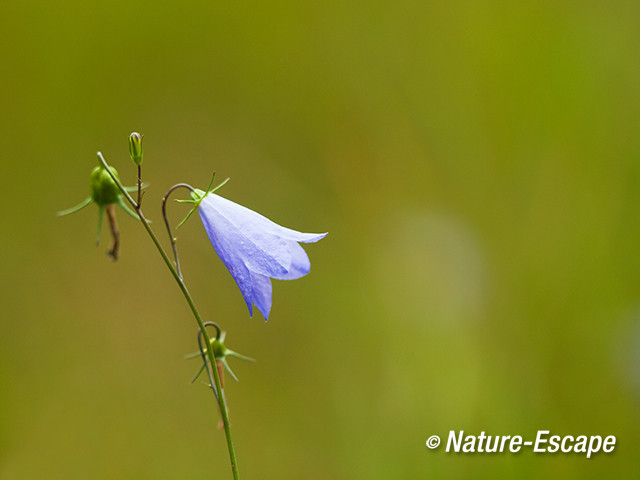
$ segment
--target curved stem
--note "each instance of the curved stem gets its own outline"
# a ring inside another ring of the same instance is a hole
[[[103,167],[105,168],[123,195],[136,211],[143,225],[180,288],[198,324],[207,345],[211,344],[210,338],[206,330],[204,323],[196,306],[184,282],[159,242],[148,221],[144,216],[140,206],[129,194],[103,158],[100,151],[97,154]],[[229,420],[225,397],[218,372],[216,368],[212,368],[213,377],[216,388],[219,393],[218,402],[220,413],[223,421],[233,476],[235,480],[239,479],[238,471],[234,448],[232,440]],[[212,366],[216,364],[215,356],[212,348],[207,348],[206,353]]]
[[[195,188],[185,183],[180,183],[171,187],[164,196],[162,200],[162,213],[166,228],[168,232],[174,256],[175,260],[176,267],[178,275],[182,278],[182,276],[179,263],[179,259],[176,247],[175,238],[172,234],[171,228],[168,219],[166,212],[166,206],[169,195],[175,190],[182,187],[188,189],[193,192]]]

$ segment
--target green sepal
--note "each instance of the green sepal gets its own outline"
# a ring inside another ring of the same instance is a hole
[[[217,186],[213,189],[212,187],[215,176],[215,171],[208,187],[206,191],[201,190],[196,188],[191,191],[191,196],[194,202],[198,204],[210,193],[214,193],[221,188],[227,183],[229,182],[230,178],[227,178]],[[187,201],[183,201],[186,203],[192,203]]]
[[[137,186],[133,186],[127,187],[125,185],[124,190],[129,193],[137,192],[138,188]],[[149,187],[149,184],[144,182],[143,182],[141,186],[142,189],[145,189]]]
[[[229,349],[227,349],[226,356],[231,356],[239,359],[242,360],[250,362],[255,362],[256,360],[252,358],[238,353]]]
[[[226,178],[226,179],[213,189],[209,189],[208,192],[209,193],[214,193],[230,181],[230,177]],[[212,180],[211,182],[213,182],[213,177]]]
[[[238,378],[230,368],[227,362],[225,357],[223,357],[217,360],[220,361],[226,370],[236,382],[239,382]]]
[[[198,207],[197,203],[188,213],[184,219],[180,222],[176,228],[180,228],[190,217],[197,209]],[[183,203],[191,203],[190,201],[186,201]]]
[[[190,359],[197,358],[202,356],[202,354],[198,351],[199,352],[188,353],[190,354],[185,354],[183,358],[186,359]],[[205,352],[206,354],[206,350],[205,348]]]
[[[91,204],[93,201],[91,197],[88,197],[79,204],[75,206],[65,210],[57,212],[56,215],[60,217],[60,216],[64,216],[75,213],[78,211]]]
[[[195,374],[190,383],[194,383],[204,370],[205,368],[205,364],[204,361],[197,373]],[[197,355],[200,356],[200,354],[198,351]]]
[[[116,203],[127,213],[132,217],[136,219],[137,221],[139,218],[139,216],[125,204],[121,196]]]
[[[199,189],[193,189],[191,192],[192,200],[183,200],[181,199],[175,200],[179,203],[187,203],[195,205],[188,213],[184,219],[178,224],[177,228],[180,228],[190,217],[197,209],[202,200],[210,193],[213,193],[219,189],[227,183],[231,179],[229,178],[225,179],[223,182],[213,189],[211,189],[215,176],[215,172],[214,172],[211,180],[206,192]]]

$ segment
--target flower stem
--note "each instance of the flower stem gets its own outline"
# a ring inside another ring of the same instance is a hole
[[[139,217],[143,225],[180,288],[197,322],[201,332],[207,345],[211,345],[211,341],[199,312],[184,282],[169,258],[160,244],[148,221],[142,212],[140,204],[133,199],[119,180],[114,174],[102,156],[101,152],[97,153],[101,163],[116,184],[123,195],[135,210]],[[231,433],[229,419],[226,401],[217,367],[212,369],[216,389],[219,393],[218,398],[218,404],[224,427],[232,470],[234,480],[239,480],[239,475]],[[206,353],[212,366],[216,364],[215,356],[212,348],[207,348]]]
[[[139,208],[141,208],[142,192],[141,170],[141,164],[137,164],[137,188],[138,186],[137,195],[137,204]]]

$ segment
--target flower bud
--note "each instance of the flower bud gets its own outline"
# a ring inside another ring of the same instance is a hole
[[[93,169],[90,178],[90,185],[91,199],[100,207],[110,204],[119,203],[121,195],[120,190],[109,174],[109,173],[101,164]],[[118,179],[117,171],[112,167],[110,167],[111,170]]]
[[[136,165],[141,165],[143,158],[143,149],[142,142],[143,136],[137,132],[133,132],[128,136],[129,145],[129,149],[131,158]]]

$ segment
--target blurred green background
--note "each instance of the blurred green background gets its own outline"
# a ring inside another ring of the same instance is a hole
[[[178,243],[186,280],[204,316],[225,326],[228,346],[259,360],[253,365],[230,360],[241,383],[228,382],[227,393],[240,470],[246,479],[637,478],[640,468],[640,64],[640,5],[636,2],[361,2],[151,2],[4,2],[0,5],[2,206],[0,376],[0,479],[231,479],[223,432],[210,430],[217,422],[211,393],[202,384],[188,384],[198,365],[181,357],[195,349],[196,325],[174,282],[138,223],[119,212],[123,253],[116,265],[107,260],[108,235],[95,247],[97,208],[59,219],[54,214],[88,196],[88,177],[100,149],[128,185],[136,179],[125,139],[134,129],[145,134],[145,210],[164,242],[159,200],[171,184],[184,181],[204,189],[213,171],[232,180],[220,193],[293,229],[330,232],[328,238],[307,247],[313,273],[297,282],[275,282],[271,319],[249,318],[241,295],[211,247],[196,216],[180,230]],[[540,428],[561,435],[617,435],[616,452],[587,460],[581,455],[454,455],[424,447],[427,437],[452,430],[533,438]],[[187,208],[171,205],[171,220],[178,222]]]

